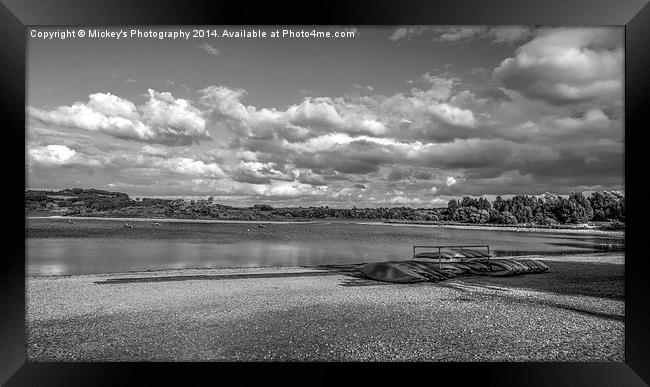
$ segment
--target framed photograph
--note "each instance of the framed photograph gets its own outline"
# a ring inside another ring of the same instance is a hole
[[[456,375],[459,381],[496,385],[647,385],[650,379],[647,261],[643,257],[643,222],[647,217],[645,118],[650,92],[648,46],[650,11],[647,1],[549,1],[369,2],[318,4],[215,4],[163,1],[127,2],[3,0],[0,8],[6,148],[6,251],[0,284],[0,380],[9,385],[59,385],[167,383],[202,384],[227,374],[245,385],[255,378],[341,381],[342,372],[367,382],[405,375]]]

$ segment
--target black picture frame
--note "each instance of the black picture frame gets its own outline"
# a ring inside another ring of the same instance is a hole
[[[249,384],[254,379],[304,383],[308,380],[335,383],[357,381],[387,381],[394,378],[403,382],[416,375],[431,383],[445,381],[440,375],[451,376],[454,383],[471,381],[487,385],[546,385],[633,386],[650,384],[650,299],[650,282],[644,279],[649,270],[648,259],[643,255],[644,243],[643,223],[648,219],[648,188],[646,166],[646,114],[650,96],[650,7],[647,0],[460,0],[456,1],[394,0],[369,0],[317,2],[217,2],[200,1],[0,0],[0,98],[3,114],[4,147],[0,153],[5,179],[1,192],[4,216],[2,267],[0,271],[0,381],[9,386],[32,385],[113,385],[175,383],[186,385],[222,384],[226,375],[236,377],[237,384]],[[25,98],[26,32],[28,26],[63,25],[166,25],[182,25],[466,25],[477,24],[500,25],[625,25],[625,189],[627,205],[626,219],[625,306],[625,363],[392,363],[388,364],[330,363],[326,364],[306,363],[277,364],[257,363],[25,363],[25,265],[24,218],[25,158]]]

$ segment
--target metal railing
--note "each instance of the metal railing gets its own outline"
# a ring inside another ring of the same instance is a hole
[[[441,250],[444,248],[455,249],[459,249],[461,252],[463,248],[471,248],[478,247],[487,249],[487,256],[489,272],[488,272],[490,277],[492,272],[490,261],[490,250],[489,245],[437,245],[429,246],[417,245],[413,245],[413,254],[412,259],[416,259],[416,249],[421,248],[434,249],[438,248],[438,258],[439,266],[440,268],[442,263],[441,258]]]

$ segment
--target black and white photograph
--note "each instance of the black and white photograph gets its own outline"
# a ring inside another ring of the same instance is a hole
[[[349,362],[625,362],[625,130],[624,126],[625,30],[622,26],[471,25],[313,26],[44,26],[27,28],[25,131],[25,349],[28,362],[288,361]]]

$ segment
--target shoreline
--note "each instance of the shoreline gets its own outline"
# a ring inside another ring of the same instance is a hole
[[[293,266],[243,266],[221,267],[201,267],[169,268],[123,271],[100,273],[68,274],[25,274],[25,279],[46,279],[86,277],[109,277],[124,276],[128,277],[139,276],[147,277],[159,275],[172,276],[225,274],[223,275],[250,273],[254,274],[261,273],[319,273],[327,271],[334,266],[345,269],[368,262],[364,261],[351,263]],[[501,257],[494,257],[501,259],[529,259],[553,262],[583,262],[619,264],[624,266],[625,252],[606,252],[596,253],[586,252],[584,253],[572,253],[565,255],[548,255],[538,254]]]
[[[68,216],[55,215],[51,216],[27,216],[26,219],[40,219],[63,220],[67,219],[80,220],[122,221],[145,222],[176,223],[232,223],[255,224],[261,223],[270,224],[321,224],[326,222],[293,221],[291,221],[249,220],[204,219],[163,218],[125,217],[100,217],[78,216]]]
[[[422,226],[429,227],[451,228],[469,230],[509,231],[520,232],[553,233],[562,234],[562,233],[571,234],[604,235],[609,235],[619,237],[623,237],[625,232],[624,230],[604,230],[593,228],[553,228],[529,226],[506,226],[465,224],[419,224],[397,223],[384,223],[390,225]]]
[[[308,268],[304,267],[188,270],[140,272],[64,277],[26,277],[26,358],[30,361],[253,361],[261,360],[340,361],[624,361],[624,253],[547,262],[551,269],[546,273],[507,277],[463,276],[436,283],[396,284],[373,281],[355,276],[343,267]]]
[[[376,226],[411,227],[444,228],[471,230],[522,232],[565,234],[604,235],[615,237],[624,237],[625,230],[604,230],[593,228],[554,228],[519,226],[506,226],[463,224],[431,224],[396,222],[363,221],[363,220],[354,221],[350,220],[322,220],[318,221],[306,220],[301,221],[289,220],[244,220],[198,219],[154,218],[112,217],[64,216],[57,215],[51,216],[26,216],[26,220],[33,219],[66,220],[64,219],[82,220],[120,221],[141,222],[178,223],[230,224],[299,224],[312,225],[333,224],[350,224]]]

